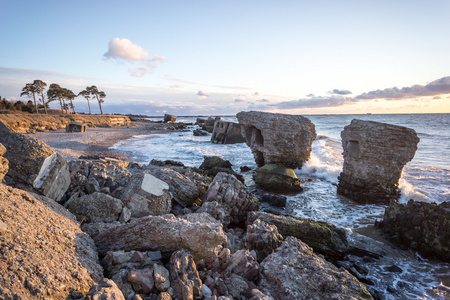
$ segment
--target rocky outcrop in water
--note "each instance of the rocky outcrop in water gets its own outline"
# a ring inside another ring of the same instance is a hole
[[[169,114],[165,114],[164,117],[164,123],[172,122],[176,122],[177,117],[174,115]]]
[[[273,297],[278,300],[317,299],[373,299],[364,285],[344,269],[338,269],[334,265],[315,255],[310,247],[301,241],[293,237],[288,237],[278,249],[261,263],[260,271],[261,281],[259,286],[261,291]]]
[[[434,203],[419,202],[411,200],[406,204],[402,204],[397,201],[392,201],[386,209],[383,220],[375,224],[392,239],[391,240],[402,247],[412,249],[427,257],[436,257],[442,260],[450,263],[450,202],[444,202],[440,204]]]
[[[269,164],[257,169],[253,177],[256,184],[261,188],[267,191],[283,193],[297,193],[303,190],[301,186],[301,181],[297,177],[293,169],[280,166],[273,164]]]
[[[257,220],[259,220],[269,224],[275,225],[279,233],[284,237],[292,236],[298,238],[309,246],[313,248],[316,253],[324,255],[327,259],[334,260],[343,258],[348,250],[348,243],[344,229],[339,228],[329,223],[323,222],[317,222],[312,220],[297,218],[286,216],[281,216],[263,212],[248,212],[247,224],[252,224]]]
[[[245,222],[248,212],[251,211],[257,210],[259,206],[259,202],[255,196],[249,192],[246,186],[232,175],[221,172],[216,175],[205,196],[201,207],[197,212],[204,212],[208,213],[221,222],[226,227],[231,224],[239,224]]]
[[[341,132],[344,161],[343,170],[339,177],[339,183],[337,191],[341,194],[361,203],[365,203],[388,204],[390,200],[399,198],[400,192],[398,189],[398,184],[404,165],[413,159],[419,140],[417,133],[412,129],[394,125],[370,121],[364,121],[355,119]]]
[[[7,184],[19,188],[39,193],[55,200],[60,200],[70,185],[70,177],[67,165],[60,155],[47,145],[37,140],[12,131],[0,122],[0,142],[5,146],[6,151],[3,157],[9,161],[9,169],[5,179]]]
[[[232,122],[218,121],[214,123],[214,128],[212,133],[211,140],[214,143],[223,144],[227,144],[244,143],[245,141],[241,133],[241,128],[239,124]]]
[[[149,216],[140,218],[133,222],[112,228],[101,233],[94,238],[96,244],[98,248],[99,253],[105,254],[109,251],[123,250],[128,251],[134,250],[145,251],[153,250],[166,251],[174,251],[182,249],[186,249],[190,250],[193,256],[199,259],[213,257],[215,257],[221,244],[226,242],[226,237],[223,232],[222,225],[208,214],[200,214],[189,214],[179,218],[169,214],[161,216]]]
[[[91,238],[80,229],[73,215],[53,200],[43,196],[33,195],[24,191],[0,184],[0,299],[68,299],[70,295],[74,295],[78,293],[85,294],[93,284],[103,278],[103,270],[98,261],[98,257],[95,246]]]
[[[301,168],[303,163],[308,160],[310,156],[312,143],[316,137],[315,126],[309,119],[302,116],[270,113],[252,111],[248,112],[241,112],[236,115],[241,127],[241,132],[246,141],[247,145],[251,148],[256,162],[259,167],[269,164],[275,164],[284,166],[290,168]]]

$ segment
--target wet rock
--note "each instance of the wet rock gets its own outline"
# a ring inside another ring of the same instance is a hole
[[[257,169],[253,177],[256,184],[261,188],[268,191],[283,193],[297,193],[303,190],[301,186],[301,181],[297,177],[293,169],[273,164],[269,164]]]
[[[208,131],[199,129],[196,129],[193,131],[193,135],[196,136],[206,136],[210,134]]]
[[[222,172],[221,172],[216,175],[206,194],[201,207],[197,212],[207,212],[222,223],[225,227],[231,224],[238,224],[246,221],[247,216],[247,212],[257,210],[259,206],[259,203],[256,197],[248,191],[247,187],[233,176]]]
[[[123,204],[130,209],[132,217],[140,217],[148,215],[161,215],[169,213],[172,207],[172,195],[169,190],[169,185],[165,182],[146,172],[143,172],[134,174],[126,188],[122,196]]]
[[[309,119],[302,116],[251,111],[249,112],[241,112],[236,115],[240,125],[242,134],[244,137],[248,146],[252,149],[256,164],[261,167],[267,164],[275,164],[284,166],[290,168],[301,168],[302,164],[309,159],[311,150],[312,143],[316,137],[315,126]]]
[[[196,265],[191,254],[187,250],[182,249],[174,252],[170,259],[171,273],[170,277],[171,285],[174,291],[174,299],[185,299],[187,300],[201,297],[202,282],[197,271]]]
[[[134,250],[145,251],[149,250],[174,251],[181,249],[186,249],[190,250],[194,257],[201,259],[216,256],[222,243],[226,242],[226,237],[223,232],[221,224],[210,216],[206,214],[195,213],[186,215],[181,218],[177,218],[173,215],[153,216],[143,217],[129,224],[126,224],[112,228],[97,235],[94,239],[100,253],[104,255],[109,251],[122,250]]]
[[[246,244],[248,249],[257,251],[257,258],[259,262],[260,262],[282,244],[283,238],[278,232],[276,226],[266,223],[258,219],[256,219],[252,224],[247,226],[246,240]]]
[[[98,299],[107,300],[125,300],[125,298],[120,290],[114,281],[110,279],[106,278],[104,278],[96,285],[92,286],[87,295],[84,299],[87,300],[94,300]]]
[[[214,143],[223,144],[227,144],[244,143],[245,141],[241,133],[241,129],[239,123],[220,121],[214,123],[214,128],[212,133],[211,140]]]
[[[100,222],[113,222],[118,221],[123,209],[123,205],[122,201],[111,196],[101,193],[98,192],[78,198],[71,198],[67,203],[66,201],[65,207],[75,215],[82,215],[87,217],[89,221],[93,223]]]
[[[7,175],[9,181],[16,187],[35,192],[53,199],[57,201],[63,197],[70,184],[70,177],[67,165],[60,155],[47,145],[33,138],[22,135],[23,134],[13,132],[0,121],[0,141],[6,149],[3,157],[9,161],[9,169]]]
[[[95,246],[91,238],[81,230],[74,216],[55,201],[42,195],[33,195],[24,191],[0,184],[0,204],[1,218],[4,230],[0,230],[0,250],[1,254],[0,265],[0,299],[65,299],[71,292],[85,295],[93,284],[103,279],[103,270],[99,263]]]
[[[405,205],[393,200],[386,209],[382,222],[376,222],[376,226],[389,236],[393,242],[400,246],[402,245],[406,248],[411,247],[425,257],[434,257],[450,263],[450,201],[439,204],[422,202],[411,200]]]
[[[345,269],[337,269],[335,266],[314,254],[312,249],[304,243],[293,237],[288,237],[278,249],[276,252],[270,255],[261,263],[260,272],[261,279],[259,287],[262,292],[276,299],[331,299],[335,298],[350,299],[372,299],[372,297],[364,285],[351,275]]]
[[[249,212],[247,220],[247,224],[251,224],[258,219],[266,223],[271,224],[277,227],[279,233],[285,238],[289,236],[295,237],[301,240],[309,246],[313,248],[316,253],[324,255],[327,259],[334,260],[344,258],[348,248],[348,243],[344,229],[339,228],[330,223],[322,222],[317,222],[312,220],[275,215],[263,212]]]
[[[235,172],[232,168],[232,164],[228,161],[221,158],[217,156],[205,156],[203,162],[199,168],[200,169],[204,171],[208,176],[214,177],[220,172],[228,173],[229,174],[233,175],[238,179],[243,182],[244,182],[244,178],[240,175]]]
[[[411,161],[414,156],[419,140],[415,131],[405,127],[370,121],[365,121],[354,119],[341,133],[344,161],[343,170],[339,177],[338,193],[339,193],[361,203],[365,203],[388,204],[391,199],[396,199],[400,197],[400,193],[398,189],[398,182],[404,166],[407,162]]]
[[[263,202],[267,203],[272,206],[277,207],[286,207],[287,197],[282,195],[272,194],[268,194],[266,193],[260,197],[261,202]]]

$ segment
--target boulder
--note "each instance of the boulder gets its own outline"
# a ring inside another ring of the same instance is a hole
[[[279,233],[285,238],[292,236],[301,240],[309,246],[313,248],[316,253],[324,255],[327,259],[332,260],[342,259],[346,255],[348,248],[348,243],[345,230],[337,227],[332,224],[324,222],[317,222],[312,220],[297,218],[286,216],[281,216],[263,212],[248,212],[247,224],[253,224],[255,220],[260,220],[266,223],[274,225],[278,230]]]
[[[297,193],[303,190],[301,186],[301,181],[297,177],[293,169],[273,164],[269,164],[257,169],[253,177],[256,184],[261,188],[268,191],[282,193]]]
[[[291,115],[252,111],[248,112],[241,112],[236,115],[241,127],[241,132],[247,144],[252,150],[256,163],[260,168],[266,164],[275,164],[284,166],[290,168],[301,168],[303,163],[309,159],[312,148],[311,147],[312,143],[316,137],[315,126],[308,118],[298,115]]]
[[[186,249],[182,249],[174,252],[170,259],[170,266],[171,270],[170,275],[170,282],[174,292],[174,299],[183,299],[187,300],[200,299],[201,296],[202,282],[197,271],[196,265],[191,254]]]
[[[0,184],[0,209],[1,213],[0,240],[1,257],[0,264],[0,299],[69,299],[70,295],[80,293],[84,295],[88,292],[91,286],[103,278],[103,270],[99,263],[95,245],[90,237],[81,230],[74,216],[60,205],[53,200],[44,196],[31,194],[24,191]]]
[[[208,131],[199,129],[195,129],[193,132],[193,135],[196,136],[208,136],[210,133]]]
[[[143,269],[135,270],[134,269],[128,272],[127,277],[128,282],[132,285],[134,290],[139,293],[145,294],[149,294],[153,289],[154,287],[153,268],[147,268]]]
[[[381,228],[391,239],[395,243],[402,246],[411,248],[426,257],[434,257],[450,263],[450,201],[444,202],[440,204],[421,202],[411,200],[406,204],[402,204],[393,199],[386,209],[383,220],[376,223],[377,227]]]
[[[170,275],[169,271],[163,266],[158,264],[154,264],[154,272],[155,288],[161,292],[165,292],[170,286],[170,279],[169,275]]]
[[[281,234],[279,234],[277,227],[268,223],[262,221],[257,218],[252,224],[247,226],[246,241],[246,245],[248,249],[256,251],[258,261],[261,262],[266,257],[273,252],[282,244],[283,238]]]
[[[299,299],[373,299],[365,286],[343,268],[339,269],[319,256],[315,255],[310,247],[301,241],[293,237],[288,237],[278,249],[261,263],[260,270],[260,274],[261,280],[258,288],[264,293],[278,300]]]
[[[205,156],[203,161],[199,168],[200,169],[204,171],[208,176],[214,177],[220,172],[224,172],[233,175],[242,182],[244,182],[244,178],[243,176],[236,173],[232,168],[232,164],[227,160],[222,159],[221,157],[215,156]]]
[[[419,140],[417,134],[414,130],[405,127],[370,121],[365,121],[354,119],[341,133],[344,161],[343,170],[339,177],[338,193],[348,197],[360,203],[389,204],[390,199],[398,199],[400,195],[398,188],[398,184],[404,165],[413,159]]]
[[[7,175],[10,185],[31,191],[35,191],[39,193],[55,200],[61,199],[70,185],[70,177],[67,165],[60,155],[47,145],[33,138],[24,136],[23,134],[13,132],[0,121],[0,142],[6,147],[6,152],[3,157],[9,161],[9,169]]]
[[[197,212],[207,212],[222,223],[226,227],[231,224],[237,224],[245,222],[247,216],[247,212],[257,210],[259,207],[259,201],[254,195],[249,192],[246,186],[232,175],[221,172],[216,175],[205,196],[201,207]]]
[[[221,117],[217,117],[213,118],[214,117],[208,117],[210,118],[206,119],[202,127],[202,130],[204,130],[208,132],[208,133],[212,133],[214,129],[214,125],[216,121],[217,122],[221,120]]]
[[[238,123],[221,121],[217,121],[214,125],[214,128],[212,133],[211,140],[214,143],[223,144],[227,144],[244,143],[245,141],[241,133],[241,128]]]
[[[4,177],[7,173],[9,169],[9,163],[7,159],[2,156],[6,153],[6,149],[0,142],[0,183],[2,182]]]
[[[190,206],[200,197],[200,192],[196,184],[189,178],[173,169],[169,168],[163,168],[148,166],[146,168],[152,175],[161,180],[165,182],[169,185],[169,190],[172,194],[175,201],[181,205],[185,207]]]
[[[94,240],[98,248],[99,253],[105,255],[108,251],[123,250],[128,251],[133,250],[146,251],[150,250],[169,251],[173,251],[184,249],[190,250],[194,257],[199,259],[215,257],[222,243],[226,242],[226,237],[222,229],[222,225],[217,221],[207,214],[196,214],[188,214],[178,218],[170,214],[161,216],[151,216],[143,217],[129,224],[114,227],[95,236]]]
[[[123,204],[121,200],[105,194],[96,192],[95,193],[83,196],[79,198],[77,197],[72,198],[67,202],[65,203],[65,207],[71,212],[76,215],[82,215],[88,218],[89,222],[95,223],[96,222],[113,222],[118,221],[121,214],[123,210]]]
[[[107,278],[103,278],[97,285],[92,286],[87,295],[84,299],[87,300],[95,300],[99,299],[106,300],[126,300],[122,292],[113,280]]]
[[[148,215],[161,215],[169,213],[172,207],[172,195],[169,190],[169,185],[165,182],[152,175],[147,171],[145,171],[133,175],[124,192],[123,193],[122,198],[124,205],[130,209],[132,217],[140,217]]]
[[[164,123],[172,122],[176,122],[177,117],[175,115],[165,114],[164,117]]]

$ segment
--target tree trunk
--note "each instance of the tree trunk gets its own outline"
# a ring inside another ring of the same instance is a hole
[[[35,95],[35,93],[33,93],[33,97],[35,106],[36,113],[39,114],[37,103]]]
[[[99,100],[99,104],[101,115],[103,115],[101,103]]]
[[[91,115],[91,111],[90,104],[89,100],[87,99],[89,111],[89,115]]]
[[[71,104],[73,113],[76,114],[73,103],[72,99],[69,99]]]
[[[44,107],[45,114],[48,114],[46,105],[44,96],[43,91],[41,93],[43,105]]]

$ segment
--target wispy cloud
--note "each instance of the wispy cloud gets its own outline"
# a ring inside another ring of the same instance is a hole
[[[348,90],[344,90],[334,89],[333,90],[329,92],[327,92],[331,94],[346,95],[352,94],[352,92]]]
[[[426,85],[419,85],[417,84],[410,87],[396,88],[398,87],[389,88],[382,90],[377,90],[364,93],[355,97],[355,99],[361,100],[384,99],[392,100],[399,99],[411,98],[427,96],[436,96],[450,93],[450,76],[447,76],[434,81]]]
[[[141,77],[148,73],[152,73],[156,63],[165,61],[167,57],[156,55],[151,59],[149,52],[136,44],[125,38],[115,38],[110,41],[107,52],[103,56],[108,59],[114,59],[121,60],[129,62],[138,62],[142,64],[142,66],[138,68],[130,68],[129,71],[131,75],[137,77]]]
[[[208,87],[224,89],[233,90],[242,90],[244,91],[253,90],[252,88],[241,86],[233,86],[221,85],[204,83],[180,78],[173,77],[171,74],[167,74],[164,78],[171,81],[179,83],[192,85]]]

